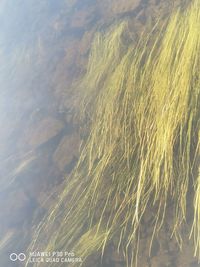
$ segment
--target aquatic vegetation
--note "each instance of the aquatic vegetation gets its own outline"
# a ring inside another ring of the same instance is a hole
[[[199,138],[198,133],[200,120],[199,116],[200,108],[199,98],[200,92],[199,88],[200,82],[199,72],[200,68],[200,4],[199,0],[195,0],[184,10],[177,10],[167,22],[157,24],[147,36],[145,32],[136,46],[127,42],[128,28],[126,21],[119,23],[106,32],[99,32],[94,39],[89,60],[87,72],[83,78],[79,88],[82,99],[80,106],[80,118],[88,126],[88,136],[82,145],[80,158],[71,177],[67,178],[58,202],[40,225],[35,239],[32,245],[35,249],[41,241],[41,233],[48,235],[45,249],[50,251],[61,250],[73,251],[84,260],[89,256],[97,251],[103,252],[107,244],[114,238],[117,243],[118,250],[123,251],[128,266],[135,266],[136,256],[140,233],[140,223],[148,207],[154,207],[155,216],[153,237],[163,224],[168,200],[172,199],[174,206],[174,234],[181,245],[181,237],[179,230],[187,215],[186,207],[188,194],[191,187],[194,194],[194,221],[191,233],[194,237],[196,254],[199,255],[200,247],[200,179],[197,174],[199,155]]]

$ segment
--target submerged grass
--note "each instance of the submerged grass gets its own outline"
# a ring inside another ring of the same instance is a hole
[[[186,219],[186,208],[188,191],[191,185],[195,193],[194,202],[194,218],[192,232],[195,243],[195,254],[199,255],[200,247],[200,178],[196,172],[199,158],[199,139],[198,134],[200,121],[199,117],[200,69],[200,0],[195,0],[183,11],[178,9],[159,31],[160,26],[156,25],[152,32],[156,30],[156,34],[143,35],[136,47],[124,41],[127,30],[127,24],[123,22],[112,28],[107,32],[97,34],[92,46],[87,72],[82,80],[80,88],[83,98],[80,108],[81,117],[83,121],[87,121],[88,136],[83,145],[79,161],[71,177],[67,181],[58,202],[40,225],[37,234],[46,233],[48,236],[45,250],[55,251],[64,250],[73,251],[84,260],[93,253],[97,251],[104,251],[106,245],[114,238],[117,243],[118,250],[123,251],[128,266],[135,266],[136,250],[132,249],[137,245],[139,237],[141,220],[149,206],[154,206],[155,215],[153,236],[160,228],[165,218],[166,207],[169,198],[173,200],[175,206],[174,219],[174,233],[181,244],[181,238],[179,231],[180,227]],[[32,247],[36,248],[41,242],[41,237],[36,237]],[[49,267],[55,263],[48,263]]]

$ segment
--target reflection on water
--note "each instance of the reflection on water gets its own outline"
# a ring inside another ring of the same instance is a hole
[[[106,27],[114,21],[123,17],[127,17],[135,39],[143,29],[146,24],[153,22],[158,15],[166,15],[170,10],[173,1],[135,0],[40,0],[1,0],[0,5],[0,123],[1,128],[0,135],[0,251],[0,266],[23,266],[9,261],[9,253],[25,251],[31,237],[31,231],[54,199],[54,195],[58,192],[66,173],[70,173],[77,161],[80,141],[77,124],[73,117],[73,113],[76,108],[76,92],[70,90],[72,82],[78,79],[85,70],[91,43],[95,32],[100,28]],[[165,231],[160,241],[153,246],[153,258],[147,257],[145,266],[161,266],[161,263],[165,262],[164,266],[197,266],[197,262],[192,259],[192,250],[185,248],[187,257],[179,253],[173,242],[168,244]],[[104,266],[123,266],[123,260],[109,247]],[[146,247],[144,238],[143,246]],[[173,251],[173,256],[169,255]]]

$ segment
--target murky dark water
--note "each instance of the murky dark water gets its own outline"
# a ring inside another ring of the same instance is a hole
[[[97,29],[108,26],[114,21],[124,18],[128,18],[134,35],[137,37],[147,23],[152,23],[158,15],[165,16],[169,13],[173,4],[178,4],[179,1],[115,0],[36,0],[0,0],[0,7],[0,129],[0,266],[4,267],[15,266],[23,266],[22,263],[11,262],[9,258],[10,253],[24,252],[31,238],[32,230],[53,201],[57,191],[61,185],[65,175],[70,173],[77,161],[80,138],[78,132],[77,122],[73,120],[73,114],[76,109],[76,94],[70,90],[72,82],[80,78],[85,71],[92,39]],[[193,267],[198,266],[196,260],[192,258],[193,251],[190,244],[185,244],[181,253],[174,241],[169,239],[167,225],[153,246],[152,256],[148,256],[147,241],[149,236],[147,228],[142,242],[144,256],[140,255],[140,266],[159,267],[163,266],[178,267]],[[120,258],[113,249],[109,247],[102,266],[124,266]],[[97,266],[98,260],[93,260],[89,266]]]

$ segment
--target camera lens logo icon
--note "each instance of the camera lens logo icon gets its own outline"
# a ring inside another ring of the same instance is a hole
[[[10,260],[13,261],[17,261],[17,260],[22,262],[23,261],[27,260],[26,259],[26,255],[23,253],[15,254],[17,253],[11,253],[10,256]]]

